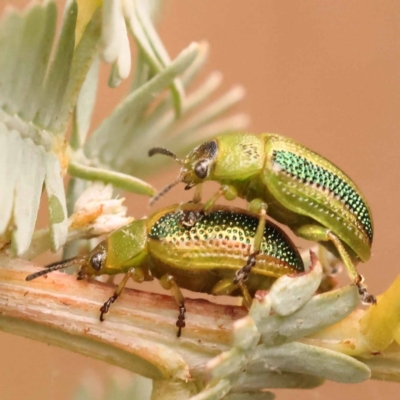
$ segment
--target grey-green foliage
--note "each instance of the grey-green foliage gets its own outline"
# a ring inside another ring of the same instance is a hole
[[[213,72],[197,90],[185,96],[185,94],[206,61],[208,53],[208,44],[192,44],[171,62],[167,53],[141,3],[134,2],[135,6],[126,18],[127,28],[134,36],[139,48],[136,60],[136,72],[130,93],[102,124],[94,131],[84,147],[85,154],[100,165],[107,165],[118,171],[145,176],[164,164],[164,159],[148,161],[147,150],[155,145],[170,147],[177,151],[184,153],[200,142],[216,134],[226,131],[245,127],[248,121],[247,116],[235,115],[222,120],[220,117],[241,99],[244,93],[242,87],[235,87],[214,102],[203,108],[204,104],[216,90],[221,82],[221,74]],[[154,93],[160,93],[165,87],[170,87],[170,95],[161,96],[157,103],[154,98]],[[110,130],[118,134],[110,136]],[[175,78],[182,73],[181,79]]]
[[[346,383],[357,383],[369,379],[373,371],[365,361],[341,352],[328,348],[332,338],[327,335],[325,343],[322,339],[318,344],[306,340],[312,335],[343,320],[354,313],[360,303],[360,295],[355,286],[349,286],[314,296],[315,288],[319,287],[324,274],[320,263],[315,263],[306,274],[280,277],[272,286],[270,292],[258,292],[248,313],[233,323],[231,341],[229,346],[214,357],[209,352],[207,330],[202,330],[200,326],[210,324],[203,319],[200,325],[194,319],[196,315],[191,315],[184,333],[179,340],[168,337],[169,346],[157,341],[145,345],[156,355],[154,359],[147,354],[143,364],[138,361],[143,374],[149,373],[148,364],[149,360],[153,360],[153,366],[163,366],[163,371],[169,371],[163,376],[153,377],[151,400],[170,398],[188,400],[234,399],[238,400],[253,399],[273,399],[274,395],[266,390],[281,388],[296,388],[311,389],[323,384],[324,380]],[[344,338],[354,337],[354,325],[340,326]],[[106,393],[111,393],[112,384],[105,382]],[[142,349],[146,339],[142,338],[138,346]],[[206,353],[203,354],[197,341],[201,342]],[[193,332],[199,332],[201,339],[197,338]],[[129,334],[123,329],[124,338]],[[196,328],[190,332],[192,323]],[[137,392],[131,388],[133,397]],[[123,314],[124,322],[128,315]],[[219,323],[224,324],[217,316]],[[131,355],[136,353],[130,349]],[[389,361],[386,367],[393,362]]]
[[[68,230],[67,202],[70,213],[75,201],[89,181],[100,180],[121,189],[149,196],[156,192],[149,184],[137,177],[147,175],[165,162],[161,158],[151,164],[146,155],[148,148],[155,144],[170,146],[177,152],[183,152],[205,138],[226,130],[243,128],[247,122],[247,116],[239,115],[220,120],[220,116],[242,97],[243,91],[238,87],[196,114],[197,110],[217,88],[221,80],[219,74],[212,74],[199,89],[186,97],[185,92],[207,58],[207,45],[193,43],[171,61],[150,19],[159,1],[126,1],[123,8],[117,6],[118,1],[104,0],[103,7],[96,10],[85,27],[82,37],[75,38],[78,10],[77,1],[70,1],[66,3],[60,34],[56,32],[57,9],[54,0],[29,7],[24,11],[7,10],[0,22],[0,137],[0,247],[10,242],[14,253],[20,255],[28,250],[34,230],[43,187],[47,194],[51,232],[51,249],[56,250],[66,242]],[[129,31],[137,43],[134,61],[136,67],[131,91],[90,136],[90,122],[97,96],[100,57],[112,63],[110,83],[114,86],[131,75],[131,53],[127,36]],[[63,176],[67,170],[75,178],[71,179],[67,199],[64,191]],[[70,144],[65,141],[72,112],[73,120]]]
[[[16,254],[23,253],[29,246],[34,229],[43,185],[44,183],[49,201],[49,213],[52,226],[52,236],[53,250],[64,243],[67,233],[67,217],[64,191],[59,158],[63,144],[60,127],[67,124],[68,112],[60,112],[71,81],[70,74],[74,50],[74,31],[77,14],[77,6],[72,2],[65,14],[63,27],[51,61],[50,54],[55,35],[56,17],[56,5],[51,2],[43,6],[35,5],[24,13],[10,11],[3,17],[0,27],[0,98],[1,105],[0,116],[0,185],[1,189],[0,202],[1,210],[0,233],[10,230],[7,236],[12,237],[12,245]],[[70,96],[77,95],[70,92]]]
[[[295,341],[336,323],[349,315],[360,303],[360,297],[355,287],[351,286],[314,296],[311,292],[301,298],[294,298],[293,291],[306,294],[310,285],[316,287],[320,284],[322,276],[322,267],[318,264],[309,273],[298,277],[283,276],[275,282],[269,293],[254,300],[248,316],[236,322],[234,327],[232,348],[216,357],[208,363],[206,369],[211,377],[211,382],[203,391],[203,399],[216,397],[206,396],[224,381],[223,392],[219,398],[223,398],[226,389],[239,398],[252,398],[253,394],[261,395],[260,392],[267,388],[313,388],[323,383],[324,379],[346,383],[355,383],[370,379],[371,371],[367,365],[352,357],[332,350]]]

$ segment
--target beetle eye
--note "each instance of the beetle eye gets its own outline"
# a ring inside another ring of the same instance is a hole
[[[95,253],[90,259],[90,263],[93,269],[97,271],[100,271],[103,261],[103,253]]]
[[[199,179],[205,179],[208,175],[209,160],[202,160],[196,164],[195,169],[194,168],[195,173]]]

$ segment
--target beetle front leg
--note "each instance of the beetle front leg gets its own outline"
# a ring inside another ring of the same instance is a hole
[[[202,194],[202,182],[195,187],[195,190],[194,195],[192,201],[194,203],[199,203],[201,202]]]
[[[214,205],[221,196],[224,196],[226,200],[230,201],[236,199],[238,195],[235,187],[230,185],[225,185],[224,183],[218,190],[205,204],[203,210],[206,215],[210,212]]]
[[[375,304],[376,300],[375,296],[369,294],[366,288],[362,285],[363,277],[358,273],[352,260],[340,239],[330,230],[318,225],[305,225],[293,230],[295,234],[305,239],[318,242],[325,242],[329,241],[333,243],[337,250],[346,268],[351,279],[358,289],[364,303]]]
[[[115,290],[113,295],[106,301],[100,309],[101,312],[100,317],[100,321],[104,321],[104,314],[108,313],[110,307],[117,299],[123,291],[127,283],[130,278],[139,283],[142,283],[145,279],[145,273],[143,269],[139,268],[130,268],[123,278]]]
[[[236,189],[232,186],[228,185],[222,185],[218,190],[204,205],[203,209],[199,212],[194,213],[190,213],[184,217],[181,222],[182,225],[188,228],[193,226],[200,221],[203,216],[210,213],[214,205],[221,196],[223,196],[228,200],[233,200],[237,197],[237,193]],[[200,201],[201,197],[199,193],[196,192],[192,202]]]
[[[165,275],[160,278],[160,283],[165,290],[171,290],[176,302],[179,307],[179,313],[176,325],[178,328],[177,337],[181,336],[182,329],[186,326],[185,320],[185,316],[186,310],[184,302],[184,297],[180,289],[172,275]]]
[[[77,276],[77,280],[81,280],[89,278],[89,276],[87,272],[87,267],[86,269],[83,265],[78,271]]]

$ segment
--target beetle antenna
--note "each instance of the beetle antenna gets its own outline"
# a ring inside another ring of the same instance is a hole
[[[75,257],[73,258],[67,259],[61,262],[57,262],[47,265],[44,269],[29,275],[25,278],[26,281],[30,281],[54,271],[63,269],[77,264],[81,264],[84,259],[80,259]]]
[[[149,203],[151,207],[155,202],[156,202],[168,192],[175,186],[182,181],[181,180],[179,177],[178,179],[171,183],[165,187],[163,189],[150,199]]]
[[[176,161],[181,164],[183,164],[183,161],[176,156],[175,154],[165,148],[155,147],[148,151],[148,156],[151,157],[156,154],[160,154],[165,155],[171,157]]]

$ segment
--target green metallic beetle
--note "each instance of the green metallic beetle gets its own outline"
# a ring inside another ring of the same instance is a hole
[[[171,289],[179,307],[179,316],[176,324],[178,328],[178,337],[185,324],[185,311],[184,298],[179,288],[216,295],[243,296],[245,305],[249,307],[256,291],[269,289],[272,283],[279,277],[286,274],[299,274],[304,272],[304,264],[297,249],[284,232],[270,222],[266,224],[263,234],[260,252],[255,259],[255,264],[246,282],[233,283],[233,278],[247,260],[258,224],[258,217],[241,209],[219,206],[200,219],[198,214],[203,208],[202,204],[187,203],[189,204],[171,206],[155,213],[146,219],[135,221],[113,232],[87,255],[52,264],[44,269],[30,275],[25,279],[29,281],[53,271],[76,265],[81,266],[77,279],[106,274],[110,275],[125,273],[125,276],[113,294],[101,308],[100,321],[122,292],[129,278],[139,282],[158,278],[165,289]]]
[[[201,184],[207,180],[220,182],[221,188],[205,203],[204,212],[208,212],[221,195],[230,201],[239,196],[250,202],[249,209],[260,215],[259,228],[255,236],[252,254],[243,269],[237,273],[236,281],[245,278],[254,263],[254,256],[260,250],[260,241],[267,214],[279,222],[288,226],[299,236],[308,240],[319,242],[342,259],[354,284],[358,287],[365,303],[376,303],[375,297],[368,294],[362,283],[363,279],[354,266],[359,261],[365,262],[370,258],[373,235],[373,226],[371,212],[367,202],[354,182],[338,168],[325,158],[290,139],[276,134],[254,134],[238,132],[219,136],[197,147],[181,160],[168,150],[161,148],[154,148],[149,151],[149,155],[160,154],[171,156],[182,165],[179,178],[153,198],[151,202],[155,201],[179,182],[185,182],[187,190],[197,185],[194,201],[201,201]]]

